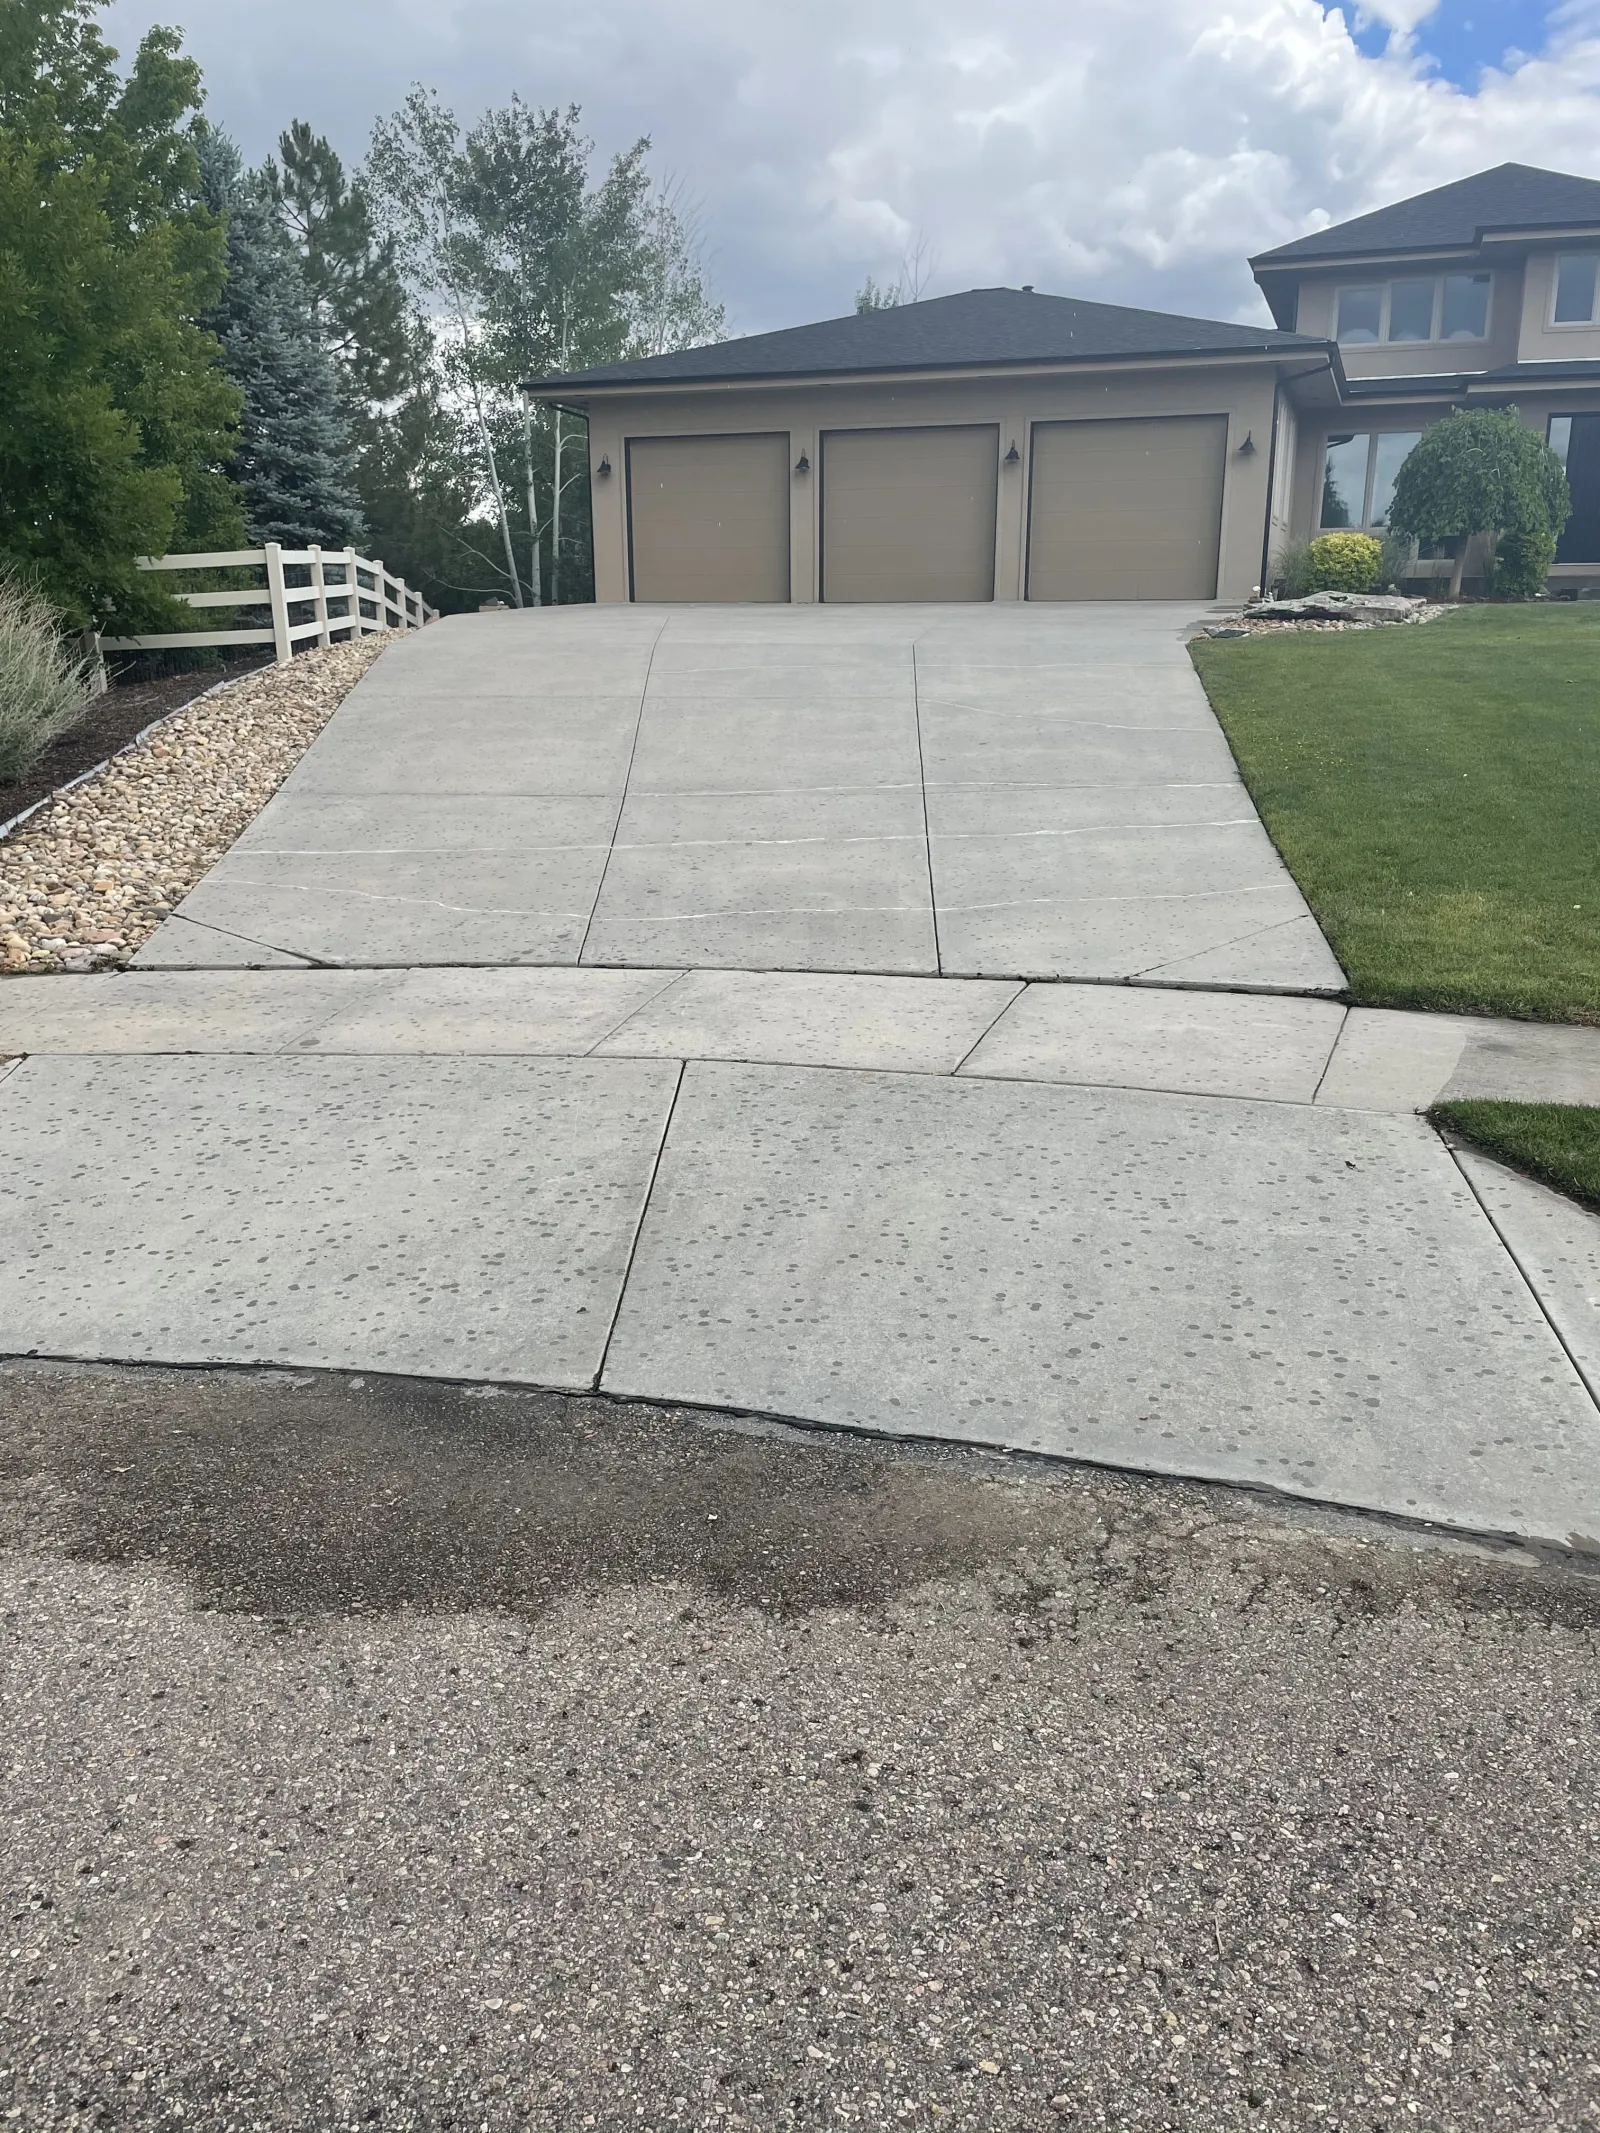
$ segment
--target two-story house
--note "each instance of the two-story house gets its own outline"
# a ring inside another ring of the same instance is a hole
[[[1575,507],[1559,548],[1551,590],[1600,589],[1600,182],[1510,163],[1282,246],[1251,262],[1276,326],[1202,320],[1008,288],[983,289],[529,383],[529,396],[574,417],[569,450],[589,457],[597,599],[612,601],[1238,600],[1266,581],[1287,543],[1333,528],[1383,529],[1399,465],[1424,428],[1457,406],[1515,406],[1565,460]]]

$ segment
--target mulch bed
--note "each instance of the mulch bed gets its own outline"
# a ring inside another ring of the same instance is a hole
[[[252,652],[247,656],[200,669],[134,682],[116,682],[91,703],[82,722],[49,746],[25,779],[15,785],[0,784],[0,822],[6,822],[115,753],[147,726],[213,687],[265,663],[263,655]]]

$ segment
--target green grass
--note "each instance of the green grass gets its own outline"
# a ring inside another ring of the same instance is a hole
[[[1348,975],[1353,999],[1368,1004],[1600,1024],[1600,603],[1469,608],[1426,626],[1195,642],[1192,655],[1253,799]]]
[[[1600,1212],[1600,1108],[1484,1100],[1447,1102],[1435,1105],[1428,1115],[1437,1126],[1451,1129],[1474,1146]]]

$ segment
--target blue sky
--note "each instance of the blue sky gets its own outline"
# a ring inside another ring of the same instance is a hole
[[[113,40],[128,47],[153,20],[178,21],[206,73],[210,112],[256,160],[291,118],[303,116],[358,162],[375,117],[397,105],[414,79],[435,87],[465,120],[516,90],[535,105],[579,103],[602,158],[648,133],[657,169],[700,202],[711,266],[736,330],[758,330],[846,310],[865,275],[891,280],[919,238],[933,266],[928,293],[1005,282],[1207,316],[1264,317],[1244,258],[1300,233],[1507,159],[1600,175],[1600,0],[1368,0],[1343,10],[1312,0],[992,0],[975,12],[967,0],[590,0],[558,10],[543,0],[278,0],[115,0],[106,13]]]

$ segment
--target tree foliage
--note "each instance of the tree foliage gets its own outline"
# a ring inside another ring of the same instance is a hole
[[[159,628],[175,619],[171,598],[136,568],[136,557],[178,546],[233,545],[243,531],[223,472],[238,398],[198,317],[218,296],[224,276],[224,229],[201,197],[191,118],[200,103],[199,74],[170,29],[151,30],[124,77],[97,27],[94,0],[0,0],[0,562],[35,583],[73,620]]]
[[[365,528],[352,480],[354,456],[333,365],[313,326],[312,307],[301,264],[279,219],[270,185],[263,175],[245,172],[233,142],[212,128],[201,129],[197,146],[208,204],[226,220],[228,274],[219,301],[204,322],[221,342],[226,366],[243,396],[234,468],[251,541],[338,547],[364,542]]]
[[[723,312],[708,290],[693,216],[675,190],[652,184],[646,139],[613,158],[597,182],[591,176],[594,154],[577,109],[539,110],[514,97],[464,130],[438,99],[418,87],[398,112],[376,126],[362,181],[381,235],[433,325],[439,406],[456,412],[462,467],[470,468],[476,494],[471,516],[454,533],[454,569],[461,594],[587,598],[591,581],[586,455],[571,418],[555,410],[526,414],[519,394],[526,379],[714,339],[723,331]]]
[[[1486,535],[1494,545],[1506,536],[1531,536],[1554,543],[1571,510],[1565,471],[1545,440],[1522,424],[1515,408],[1457,410],[1425,431],[1400,468],[1390,512],[1391,529],[1416,541],[1454,543],[1451,597],[1459,597],[1467,544],[1473,535]]]

